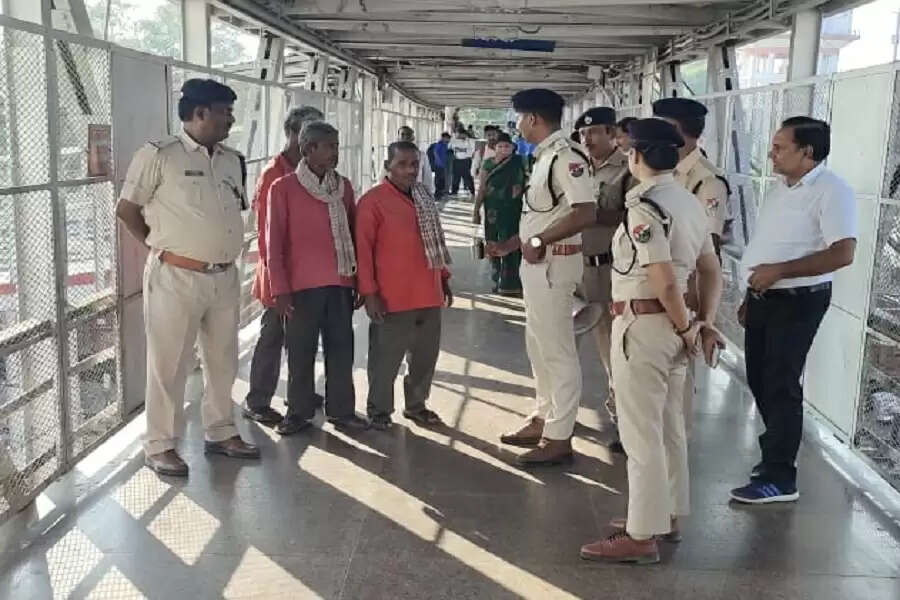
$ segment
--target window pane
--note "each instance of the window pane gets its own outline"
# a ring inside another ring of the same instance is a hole
[[[681,79],[687,96],[694,96],[706,94],[707,90],[707,58],[702,58],[681,65],[680,70]]]
[[[252,65],[256,58],[259,44],[258,37],[222,21],[214,18],[210,25],[210,49],[212,66],[218,68],[232,67],[227,70],[243,70],[240,68]]]
[[[790,47],[790,32],[786,31],[779,34],[736,47],[736,58],[739,74],[739,88],[744,89],[778,83],[786,82]]]
[[[892,62],[897,58],[897,34],[900,29],[900,0],[876,0],[865,5],[823,18],[817,70],[818,74],[830,74]]]
[[[182,55],[182,19],[181,0],[85,0],[94,36],[130,48],[162,56],[169,56],[180,59]]]

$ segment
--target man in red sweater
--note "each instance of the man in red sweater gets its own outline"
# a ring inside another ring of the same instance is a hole
[[[367,427],[367,422],[354,414],[355,394],[352,375],[354,346],[352,318],[356,303],[355,278],[357,267],[352,231],[354,197],[351,183],[336,172],[339,152],[338,131],[330,125],[320,121],[306,124],[300,135],[302,158],[294,172],[276,181],[270,191],[267,225],[267,250],[269,278],[276,311],[284,319],[288,354],[288,412],[275,429],[280,434],[289,435],[309,427],[317,405],[315,394],[315,362],[321,333],[324,351],[326,378],[325,410],[329,421],[338,426],[359,429]]]
[[[358,291],[365,299],[366,310],[371,320],[369,334],[367,411],[372,427],[383,430],[389,428],[394,407],[394,382],[404,355],[408,353],[409,374],[404,379],[405,405],[404,416],[422,425],[441,424],[440,417],[426,406],[440,348],[441,322],[441,306],[451,306],[453,299],[449,284],[449,257],[437,207],[432,196],[417,180],[422,156],[414,143],[400,141],[390,145],[385,166],[388,173],[385,180],[361,197],[356,210],[355,236],[358,262]]]
[[[276,391],[279,380],[284,340],[283,321],[274,307],[275,303],[270,290],[266,254],[266,229],[269,191],[275,181],[293,172],[301,158],[299,138],[303,126],[307,123],[324,119],[323,113],[315,107],[303,106],[291,110],[284,123],[284,128],[287,141],[284,150],[270,161],[259,176],[253,202],[257,217],[259,258],[257,264],[256,275],[251,292],[265,307],[261,320],[260,332],[252,358],[250,374],[250,387],[242,409],[243,416],[267,425],[275,425],[283,419],[282,415],[271,407],[271,401]],[[322,404],[322,398],[318,396],[318,403]]]

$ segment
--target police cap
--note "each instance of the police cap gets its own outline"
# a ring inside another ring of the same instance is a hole
[[[677,148],[684,146],[684,140],[672,124],[661,119],[655,118],[647,118],[633,121],[628,125],[628,131],[633,143],[636,147],[643,146],[667,146]]]
[[[181,89],[182,97],[201,105],[209,105],[215,103],[233,103],[237,97],[235,93],[231,88],[212,79],[202,79],[196,78],[187,80],[183,85]]]
[[[690,118],[700,118],[705,117],[708,111],[706,107],[700,102],[687,98],[664,98],[654,102],[652,106],[654,115],[656,116],[675,119]]]
[[[553,113],[557,112],[561,112],[565,102],[561,96],[552,90],[540,88],[534,88],[521,91],[512,96],[512,104],[515,111],[519,113],[538,113],[548,111]]]
[[[575,129],[578,130],[584,127],[600,125],[616,126],[616,113],[613,108],[605,107],[595,107],[588,110],[578,118],[575,124]]]

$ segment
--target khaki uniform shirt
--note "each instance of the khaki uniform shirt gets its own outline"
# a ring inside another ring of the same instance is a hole
[[[529,182],[524,195],[525,212],[520,223],[520,238],[524,241],[543,232],[569,214],[574,205],[594,202],[595,194],[593,172],[592,166],[579,154],[572,150],[572,142],[560,131],[556,131],[539,144],[534,151],[535,160]],[[566,244],[578,244],[582,241],[579,233],[558,243]],[[559,203],[554,207],[548,182],[550,178]]]
[[[596,202],[599,208],[607,210],[621,211],[625,210],[625,197],[626,187],[638,182],[630,176],[627,156],[616,149],[602,165],[595,165]],[[616,228],[611,226],[595,225],[581,232],[584,256],[592,256],[609,252],[612,238]]]
[[[122,198],[142,207],[149,230],[147,245],[156,250],[163,250],[195,260],[211,263],[232,263],[240,254],[244,236],[244,227],[241,212],[246,203],[240,156],[237,151],[218,143],[211,158],[207,149],[184,132],[157,142],[149,142],[136,152],[128,169],[121,194]]]
[[[647,267],[653,263],[672,262],[679,289],[684,293],[689,273],[695,270],[698,257],[705,254],[715,254],[711,234],[702,208],[693,196],[668,173],[643,182],[628,192],[626,204],[627,216],[616,232],[613,239],[612,297],[616,301],[657,298],[650,284]],[[660,214],[640,198],[648,198],[658,204],[664,214]]]
[[[721,171],[699,151],[698,147],[678,163],[674,173],[676,180],[697,197],[706,212],[711,231],[721,238],[723,234],[727,215],[728,187],[717,177],[722,175]]]

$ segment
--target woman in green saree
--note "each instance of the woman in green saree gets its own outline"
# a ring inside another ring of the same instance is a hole
[[[501,133],[498,138],[494,156],[483,161],[479,177],[480,185],[476,196],[473,221],[476,225],[482,222],[481,209],[484,208],[485,242],[502,242],[518,234],[522,208],[522,195],[526,179],[525,164],[522,158],[514,153],[515,147],[508,134]],[[503,257],[495,257],[491,259],[492,267],[493,292],[503,295],[516,296],[521,295],[521,282],[519,278],[519,268],[521,260],[521,252],[517,251]]]

